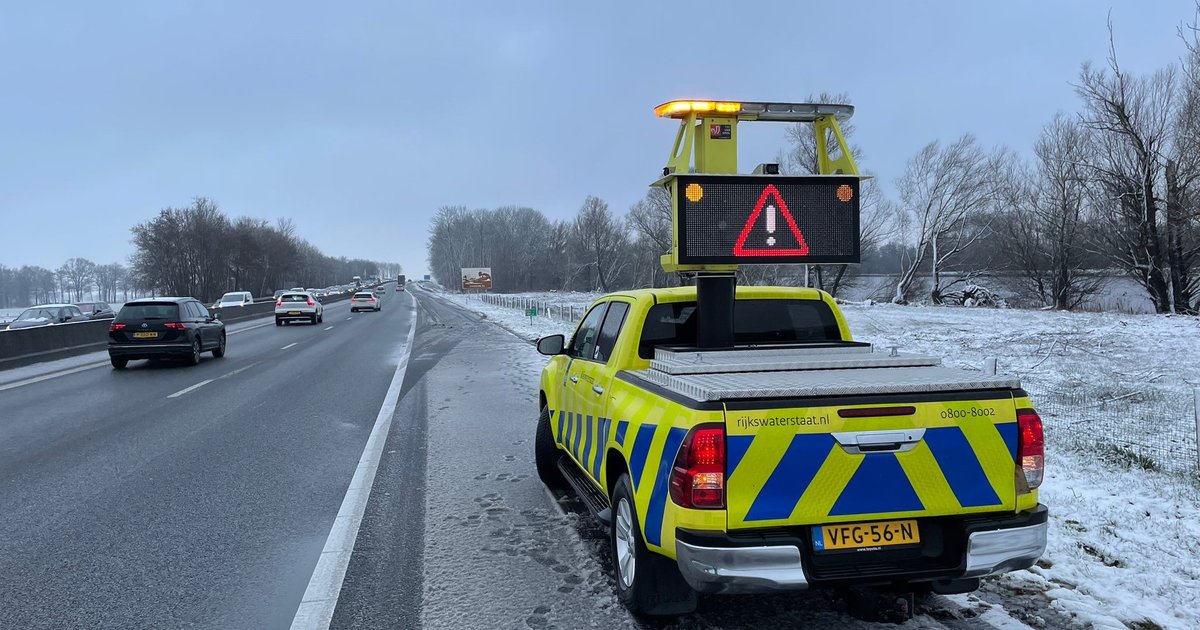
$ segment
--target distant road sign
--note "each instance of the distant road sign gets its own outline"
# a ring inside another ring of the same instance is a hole
[[[469,289],[481,289],[490,290],[492,287],[492,277],[491,268],[462,268],[462,287],[464,290]]]
[[[756,176],[680,175],[676,188],[678,192],[679,264],[776,264],[799,263],[858,263],[860,258],[859,231],[859,178],[835,176],[772,177]]]

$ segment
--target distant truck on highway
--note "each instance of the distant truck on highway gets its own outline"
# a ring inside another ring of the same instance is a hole
[[[534,459],[541,479],[551,488],[572,488],[609,529],[618,596],[636,614],[681,614],[695,608],[698,593],[747,593],[846,587],[881,587],[907,594],[910,607],[913,592],[963,593],[977,589],[981,577],[1032,567],[1046,547],[1047,509],[1037,499],[1044,466],[1042,422],[1016,378],[947,368],[937,358],[884,351],[854,340],[839,307],[828,294],[811,288],[737,287],[731,347],[699,348],[696,287],[615,292],[594,302],[569,340],[557,334],[538,340],[538,351],[552,357],[541,374]]]

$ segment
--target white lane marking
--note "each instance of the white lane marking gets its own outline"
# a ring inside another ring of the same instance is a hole
[[[335,327],[331,325],[331,326],[325,328],[324,330],[326,331],[330,330],[334,328]]]
[[[209,379],[200,382],[196,384],[174,393],[167,396],[167,398],[176,398],[195,390],[214,381],[213,379]]]
[[[330,626],[370,493],[399,398],[412,349],[417,317],[415,305],[411,312],[410,327],[405,347],[347,491],[291,625],[291,630],[327,630]]]
[[[0,385],[0,391],[4,391],[31,384],[96,368],[110,364],[106,361],[97,363],[89,364],[65,370]]]
[[[260,328],[272,325],[274,321],[270,321],[265,323],[238,329],[238,330],[227,331],[227,335],[237,334],[243,332]]]
[[[347,321],[354,319],[352,318],[354,317],[351,316],[347,317]]]
[[[297,345],[298,345],[298,342],[294,342],[292,343],[287,345],[281,348],[281,350],[285,350]]]
[[[220,379],[228,378],[247,370],[257,365],[260,362],[256,362],[249,365],[239,368],[221,376]]]

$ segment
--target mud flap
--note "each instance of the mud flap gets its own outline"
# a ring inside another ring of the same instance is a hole
[[[648,616],[674,616],[692,613],[697,607],[699,595],[683,578],[676,562],[667,557],[652,552],[648,554],[650,560],[651,576],[656,588],[641,598],[640,607]]]

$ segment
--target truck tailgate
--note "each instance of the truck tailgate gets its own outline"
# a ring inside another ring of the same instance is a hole
[[[981,512],[1016,511],[1015,456],[1018,430],[1012,389],[920,393],[920,394],[801,399],[775,404],[765,401],[731,401],[726,404],[728,528],[736,529],[922,517]]]

